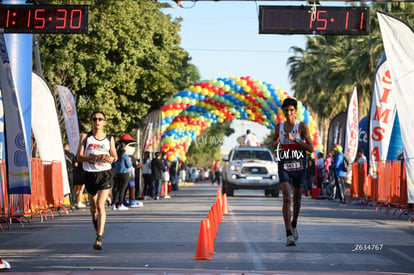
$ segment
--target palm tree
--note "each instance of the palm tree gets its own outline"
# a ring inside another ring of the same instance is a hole
[[[394,3],[378,3],[373,5],[371,11],[371,33],[367,36],[308,36],[305,50],[298,47],[292,47],[293,54],[286,63],[290,66],[289,77],[296,97],[312,111],[313,118],[319,118],[319,129],[323,131],[324,145],[326,144],[329,121],[336,115],[346,109],[354,87],[358,88],[359,95],[360,117],[368,112],[377,62],[383,51],[383,47],[376,14],[376,10],[385,10],[398,17],[402,18],[412,25],[414,18],[414,3]]]

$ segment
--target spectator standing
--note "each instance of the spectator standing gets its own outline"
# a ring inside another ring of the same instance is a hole
[[[210,182],[212,184],[214,184],[215,174],[215,162],[216,164],[215,160],[213,160],[211,165],[210,168],[210,174],[209,172]]]
[[[341,145],[337,144],[335,144],[333,149],[334,155],[334,161],[333,165],[335,174],[335,184],[340,201],[341,204],[346,204],[345,195],[345,182],[346,172],[344,168],[344,155],[342,151],[343,150]]]
[[[319,152],[317,155],[316,167],[317,179],[317,187],[321,189],[321,190],[325,187],[323,186],[324,180],[324,161],[325,163],[324,157],[322,152]],[[322,191],[321,193],[323,193]]]
[[[129,183],[129,197],[128,206],[131,207],[143,207],[143,203],[137,200],[137,193],[136,189],[139,189],[139,176],[137,178],[137,173],[139,175],[139,171],[142,166],[140,162],[132,156],[130,156],[130,160],[132,164],[132,167],[130,168]]]
[[[170,198],[170,196],[168,194],[168,186],[170,179],[170,172],[169,174],[170,166],[169,162],[166,158],[166,153],[164,152],[162,152],[162,159],[164,166],[162,174],[162,185],[164,189],[164,198]]]
[[[297,120],[297,101],[293,98],[286,98],[282,104],[282,108],[286,121],[276,124],[274,140],[271,146],[277,150],[278,157],[280,160],[278,163],[278,170],[280,182],[280,186],[283,196],[283,205],[282,210],[286,233],[286,246],[295,246],[298,239],[297,225],[301,204],[301,199],[304,185],[306,184],[306,152],[313,152],[313,145],[309,130],[306,124]],[[291,185],[293,185],[293,217],[291,214]]]
[[[256,135],[252,134],[250,129],[247,129],[243,144],[243,145],[248,146],[260,146],[260,144]]]
[[[95,230],[97,237],[92,247],[97,250],[102,250],[103,246],[102,241],[106,220],[106,214],[105,205],[110,190],[113,184],[112,171],[112,163],[117,160],[117,155],[114,138],[108,135],[104,131],[104,126],[106,125],[105,116],[102,111],[94,111],[89,119],[92,127],[92,131],[86,134],[81,134],[79,146],[77,153],[77,158],[78,162],[82,162],[85,173],[85,186],[88,193],[90,204],[90,210]]]
[[[130,158],[126,153],[126,146],[123,142],[118,145],[117,155],[118,153],[118,159],[113,165],[115,182],[113,190],[112,206],[112,210],[126,210],[130,209],[123,204],[124,196],[128,187],[130,175],[130,171],[132,167],[132,163],[131,163]]]
[[[363,149],[358,149],[357,154],[357,163],[359,164],[363,164],[367,162],[367,159],[364,153]]]
[[[332,166],[332,157],[333,153],[332,152],[328,152],[324,161],[324,195],[328,196],[328,198],[331,198],[333,193],[334,179],[334,172]]]
[[[217,185],[220,186],[221,177],[221,173],[220,160],[216,160],[214,166],[215,176],[213,182],[213,183],[215,186],[217,181]]]
[[[162,174],[165,166],[161,158],[161,154],[160,152],[156,152],[155,154],[155,158],[151,161],[151,167],[152,177],[154,181],[154,186],[152,194],[152,197],[157,200],[161,199],[160,198],[162,182]]]
[[[70,189],[70,204],[75,207],[76,201],[76,195],[74,189],[74,170],[78,163],[74,154],[70,152],[70,148],[69,144],[64,144],[64,154],[65,156],[66,166],[68,178]]]
[[[77,165],[75,165],[73,175],[73,179],[74,189],[76,201],[75,207],[78,208],[84,208],[87,206],[82,202],[83,198],[84,188],[85,184],[84,179],[84,171],[82,165],[82,163],[77,162]]]
[[[304,193],[307,197],[311,198],[312,194],[312,189],[315,178],[315,160],[310,157],[308,157],[306,163],[306,183],[304,187]]]
[[[184,161],[180,161],[179,170],[179,174],[180,182],[185,182],[186,180],[187,166],[185,162]]]
[[[172,187],[172,191],[178,191],[179,189],[179,161],[175,161],[171,163],[170,170],[169,170],[171,182]]]
[[[142,165],[142,171],[144,184],[143,189],[144,200],[146,200],[153,199],[152,195],[154,187],[154,184],[152,176],[151,165],[152,160],[151,160],[149,151],[145,151],[144,153]]]

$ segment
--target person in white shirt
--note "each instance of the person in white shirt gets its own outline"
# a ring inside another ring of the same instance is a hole
[[[365,155],[364,156],[364,152],[363,149],[358,149],[357,154],[358,158],[357,162],[360,164],[363,164],[367,162],[367,159]]]
[[[91,114],[90,120],[92,131],[81,134],[77,155],[78,162],[82,162],[85,173],[85,187],[88,193],[90,204],[90,210],[95,230],[97,236],[93,248],[97,250],[102,250],[102,239],[104,232],[106,217],[105,205],[110,191],[113,185],[112,170],[112,165],[118,158],[115,146],[115,142],[113,137],[106,134],[104,130],[106,123],[105,114],[101,111],[96,111]]]
[[[260,146],[260,144],[257,138],[254,134],[252,134],[250,129],[247,129],[246,134],[245,136],[243,145],[248,146]]]

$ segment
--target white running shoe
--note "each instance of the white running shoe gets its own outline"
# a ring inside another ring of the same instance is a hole
[[[286,245],[287,246],[296,246],[294,238],[292,235],[288,235],[290,236],[287,236]]]
[[[122,210],[120,211],[124,210],[128,210],[130,209],[122,204],[116,208],[118,209],[116,210]]]
[[[293,237],[295,242],[297,242],[299,237],[298,234],[297,229],[296,228],[292,228],[293,233],[292,231]]]
[[[139,201],[135,200],[131,200],[129,206],[131,208],[139,207],[143,207],[143,203]]]
[[[76,205],[77,208],[86,208],[86,205],[84,203],[80,202],[79,201]]]
[[[112,205],[111,207],[113,211],[116,211],[117,209],[116,205]]]
[[[7,261],[3,260],[0,258],[0,270],[4,270],[12,268],[11,267],[9,263]]]

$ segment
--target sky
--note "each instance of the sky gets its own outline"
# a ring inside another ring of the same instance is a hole
[[[306,4],[306,1],[278,1],[274,2],[266,1],[255,2],[251,1],[200,1],[196,2],[188,1],[181,1],[182,7],[178,7],[173,1],[162,0],[171,4],[173,8],[164,10],[164,12],[170,14],[174,17],[183,17],[182,28],[180,34],[182,39],[181,46],[191,55],[192,63],[198,67],[202,80],[210,80],[222,77],[235,77],[250,76],[255,79],[266,82],[293,95],[288,77],[289,71],[287,64],[288,58],[294,54],[290,47],[296,46],[304,49],[306,41],[305,35],[269,35],[259,34],[258,11],[260,5],[298,5]],[[247,129],[251,129],[258,137],[260,141],[270,133],[267,128],[252,122],[234,120],[231,126],[237,132],[225,139],[222,148],[222,154],[226,154],[229,150],[237,144],[236,140],[239,136],[244,135]]]

